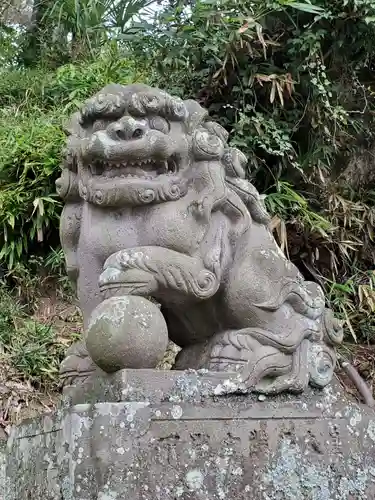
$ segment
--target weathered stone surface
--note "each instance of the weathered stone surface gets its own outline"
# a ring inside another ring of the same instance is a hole
[[[237,149],[229,146],[227,131],[209,118],[207,111],[193,100],[184,101],[161,90],[142,85],[126,86],[111,84],[87,101],[69,123],[66,155],[61,177],[57,182],[57,189],[65,203],[61,219],[61,240],[69,275],[76,284],[86,332],[86,345],[76,346],[69,351],[61,370],[64,381],[70,383],[76,375],[95,370],[94,361],[108,372],[121,368],[147,368],[156,366],[165,341],[160,322],[151,326],[137,338],[134,318],[113,329],[109,321],[96,328],[89,324],[102,311],[104,299],[118,297],[124,304],[136,296],[151,298],[159,303],[167,325],[169,338],[182,349],[176,361],[176,369],[205,368],[215,371],[239,371],[246,387],[268,394],[303,391],[310,385],[324,387],[331,381],[336,361],[334,346],[342,341],[342,326],[326,308],[322,288],[315,283],[305,281],[299,271],[282,253],[268,226],[270,218],[256,189],[245,177],[247,158]]]
[[[93,360],[99,367],[110,373],[125,368],[155,368],[162,359],[168,344],[168,332],[165,320],[157,305],[140,296],[128,296],[126,297],[112,297],[103,301],[93,312],[86,336],[86,346]]]
[[[147,401],[153,404],[166,401],[173,402],[183,401],[192,403],[199,402],[205,397],[216,396],[236,391],[243,391],[244,387],[240,380],[239,375],[234,373],[212,372],[205,370],[196,371],[192,370],[183,372],[176,371],[150,370],[121,370],[112,374],[108,374],[98,368],[96,372],[76,379],[73,385],[64,387],[62,402],[65,407],[79,404],[105,402],[138,401]]]
[[[14,429],[8,443],[6,500],[44,499],[49,500],[226,500],[365,500],[375,498],[375,414],[347,399],[334,384],[321,391],[309,389],[299,400],[289,394],[275,398],[252,395],[223,395],[224,389],[234,390],[235,383],[226,381],[221,374],[162,372],[153,374],[140,371],[127,371],[110,377],[117,377],[117,390],[111,396],[98,387],[91,403],[67,405],[72,394],[65,394],[65,405],[52,417],[43,417]],[[109,398],[107,402],[97,402],[104,396]],[[85,396],[75,393],[76,401]]]
[[[46,499],[51,500],[279,500],[346,500],[375,498],[375,414],[348,400],[331,382],[336,362],[334,346],[342,341],[341,324],[326,307],[322,289],[315,283],[305,281],[295,266],[285,258],[268,228],[269,219],[258,191],[245,179],[246,157],[227,144],[228,132],[210,120],[206,111],[196,101],[185,101],[144,85],[109,85],[84,104],[68,125],[67,153],[62,174],[56,185],[65,204],[61,220],[61,240],[70,277],[76,283],[85,326],[84,342],[71,347],[61,368],[64,390],[61,408],[53,417],[44,417],[15,429],[8,443],[6,466],[6,500]],[[169,339],[181,348],[172,372],[145,370],[157,366]],[[289,393],[304,393],[300,398]]]
[[[7,444],[6,440],[0,438],[0,499],[4,499],[5,500],[6,484],[6,452]]]

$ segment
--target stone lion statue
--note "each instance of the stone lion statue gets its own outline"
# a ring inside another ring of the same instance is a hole
[[[305,281],[295,266],[286,259],[268,228],[269,218],[260,195],[245,177],[246,157],[239,150],[228,145],[226,130],[210,119],[206,110],[193,100],[184,101],[161,90],[138,84],[126,86],[110,84],[87,101],[67,126],[67,149],[61,177],[57,182],[57,189],[65,204],[61,218],[61,238],[69,276],[75,283],[84,319],[85,341],[71,347],[61,369],[62,377],[71,384],[74,376],[91,371],[97,364],[107,372],[129,367],[154,368],[158,360],[158,342],[164,346],[163,324],[157,315],[161,314],[170,339],[181,348],[174,368],[237,372],[247,389],[270,394],[286,391],[303,391],[310,383],[321,388],[330,382],[336,362],[334,346],[342,341],[341,324],[326,307],[323,292],[316,283]],[[98,340],[106,328],[97,324],[108,301],[122,299],[111,306],[112,328],[127,306],[132,314],[122,323],[119,344],[114,341],[113,332]],[[161,306],[157,313],[153,309],[146,330],[129,333],[137,308],[130,299],[142,296],[142,317],[146,317],[150,297]],[[119,353],[127,350],[128,355],[122,358]]]

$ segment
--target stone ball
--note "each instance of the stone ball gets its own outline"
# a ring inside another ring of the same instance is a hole
[[[87,349],[92,359],[100,368],[109,373],[128,368],[140,369],[155,368],[162,359],[168,344],[168,332],[165,320],[158,306],[143,297],[135,296],[116,296],[105,300],[93,311],[85,337]]]

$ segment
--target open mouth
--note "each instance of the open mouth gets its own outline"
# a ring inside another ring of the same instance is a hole
[[[123,162],[105,162],[97,160],[89,165],[92,176],[100,176],[108,178],[139,178],[152,179],[161,175],[172,175],[178,173],[178,167],[177,163],[174,159],[170,158],[167,160],[156,160],[152,159],[140,160],[131,160]]]

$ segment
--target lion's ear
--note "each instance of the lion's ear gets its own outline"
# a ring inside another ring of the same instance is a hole
[[[219,124],[215,122],[210,121],[206,121],[203,125],[204,128],[208,130],[211,134],[218,136],[222,141],[225,145],[226,144],[229,136],[229,134],[226,129]]]
[[[202,107],[199,103],[193,100],[185,100],[184,103],[186,108],[188,112],[188,116],[186,121],[186,125],[188,133],[192,133],[208,116],[208,111]]]

